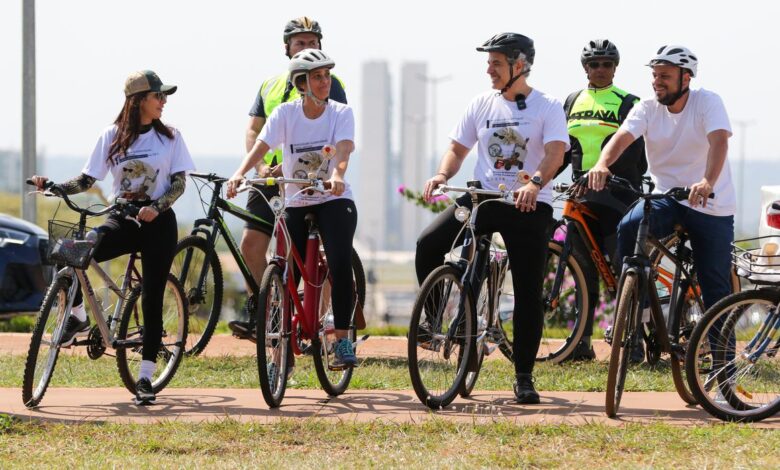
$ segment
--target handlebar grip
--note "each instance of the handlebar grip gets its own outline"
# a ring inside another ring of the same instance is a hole
[[[43,185],[43,189],[48,189],[52,187],[55,183],[51,180],[47,180]],[[28,178],[25,182],[29,185],[33,186],[37,185],[33,182],[32,178]]]

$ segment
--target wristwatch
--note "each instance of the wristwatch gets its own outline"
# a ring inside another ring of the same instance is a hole
[[[530,180],[530,182],[534,184],[541,189],[543,186],[543,181],[540,175],[534,175]]]

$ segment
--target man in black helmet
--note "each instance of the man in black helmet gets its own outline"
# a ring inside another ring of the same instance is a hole
[[[532,373],[542,333],[542,280],[546,259],[549,225],[552,215],[550,182],[561,165],[569,141],[561,102],[529,86],[527,81],[535,56],[534,44],[530,38],[516,33],[500,33],[476,49],[488,53],[487,70],[493,89],[474,98],[450,135],[451,142],[440,163],[438,173],[427,181],[424,190],[424,197],[429,198],[433,190],[456,174],[473,146],[477,145],[478,155],[473,179],[478,180],[483,189],[497,190],[501,184],[516,192],[516,205],[492,203],[481,206],[476,227],[479,233],[500,232],[506,246],[512,271],[515,303],[513,313],[513,352],[516,377],[514,391],[518,403],[539,403],[539,395],[534,388]],[[422,282],[434,268],[440,266],[463,225],[455,219],[453,205],[439,215],[418,239],[415,263],[418,281]],[[461,206],[471,207],[470,196],[466,195],[457,200]],[[427,329],[437,322],[428,319]]]
[[[267,265],[266,255],[274,222],[273,212],[262,197],[253,191],[248,197],[247,210],[262,219],[265,223],[247,222],[242,237],[240,249],[254,278],[259,282]],[[266,79],[261,86],[249,113],[250,118],[246,133],[245,144],[247,152],[251,151],[267,118],[279,104],[297,99],[299,95],[297,90],[289,80],[289,71]],[[322,32],[319,23],[305,16],[289,21],[285,26],[283,36],[285,54],[288,58],[305,49],[321,49]],[[262,163],[257,166],[257,174],[262,177],[270,175],[276,168],[281,168],[282,156],[281,148],[267,154]],[[234,335],[240,338],[254,339],[253,315],[249,314],[249,321],[232,321],[229,325]],[[329,98],[347,104],[343,83],[333,74]],[[278,187],[258,187],[269,199],[278,194]],[[255,301],[248,286],[249,297],[246,306],[246,312],[254,312]]]
[[[588,42],[582,50],[580,59],[588,80],[588,86],[569,95],[564,105],[571,144],[571,149],[566,153],[564,167],[571,162],[573,179],[577,180],[593,167],[598,160],[601,151],[617,130],[639,98],[615,86],[613,80],[620,61],[620,54],[615,44],[607,39],[596,39]],[[634,194],[618,191],[606,193],[589,193],[584,196],[584,204],[596,217],[586,219],[588,226],[607,259],[614,260],[617,224],[635,199]],[[599,293],[599,274],[588,250],[576,231],[567,234],[582,265],[588,288],[589,299],[586,325],[582,339],[569,358],[576,360],[593,360],[595,356],[591,343],[595,310]],[[610,168],[611,173],[629,180],[636,188],[641,187],[641,179],[647,168],[643,139],[639,138],[630,145]],[[637,348],[632,355],[632,361],[641,362],[644,353],[642,348]]]

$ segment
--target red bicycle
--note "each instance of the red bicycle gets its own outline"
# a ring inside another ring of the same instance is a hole
[[[260,385],[265,402],[272,408],[280,406],[286,390],[288,375],[294,365],[294,355],[312,354],[317,377],[324,391],[332,396],[340,395],[348,388],[353,372],[353,367],[342,368],[333,366],[335,332],[330,294],[332,281],[322,247],[316,218],[313,213],[306,216],[308,235],[304,262],[291,240],[284,217],[285,205],[284,184],[290,183],[305,186],[291,197],[314,191],[325,193],[329,191],[329,185],[321,179],[275,178],[248,179],[241,190],[252,189],[250,184],[279,185],[280,195],[267,200],[275,215],[271,259],[262,277],[258,296],[257,323],[257,360]],[[361,308],[365,299],[365,277],[361,261],[353,248],[351,261],[353,276],[353,302],[348,337],[356,347],[367,339],[367,335],[356,342],[356,330],[366,328]],[[303,290],[299,292],[294,269],[297,265],[303,284]]]

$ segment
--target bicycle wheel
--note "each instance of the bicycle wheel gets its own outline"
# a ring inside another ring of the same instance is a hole
[[[258,298],[257,320],[256,325],[265,327],[257,328],[257,362],[260,386],[265,401],[272,409],[280,406],[286,390],[289,361],[291,355],[289,328],[291,316],[289,310],[292,306],[282,275],[282,270],[277,264],[269,264],[264,273],[260,287]]]
[[[449,405],[457,395],[467,370],[467,361],[461,359],[470,357],[473,345],[472,304],[465,294],[460,280],[462,271],[446,264],[432,271],[423,283],[413,307],[408,338],[408,360],[411,381],[416,394],[422,403],[431,408],[436,409]]]
[[[479,376],[488,345],[489,336],[490,332],[488,328],[493,322],[493,312],[492,303],[490,300],[490,288],[488,280],[483,280],[478,291],[479,295],[476,304],[476,334],[474,355],[476,354],[476,362],[473,370],[467,371],[459,391],[459,395],[464,398],[470,396]],[[463,355],[458,359],[463,361]]]
[[[333,310],[330,293],[331,289],[330,279],[326,279],[321,290],[319,313],[319,330],[317,338],[312,340],[313,361],[318,379],[324,391],[331,396],[338,396],[346,391],[355,367],[336,368],[331,365],[334,359],[336,338],[335,334]],[[352,266],[353,274],[353,304],[347,336],[354,345],[356,339],[355,316],[357,309],[357,303],[360,302],[359,280],[355,279],[356,268],[355,261],[360,262],[353,248]],[[363,276],[363,297],[365,296],[365,280]],[[362,264],[359,264],[359,272],[362,273]]]
[[[638,276],[634,273],[627,273],[622,281],[622,286],[619,286],[620,293],[617,306],[608,373],[606,397],[606,413],[608,417],[613,418],[617,415],[625,384],[630,354],[638,332],[637,324],[640,314]]]
[[[780,346],[780,332],[772,327],[778,320],[777,308],[780,303],[780,289],[758,289],[729,295],[711,307],[693,331],[686,359],[686,369],[688,382],[694,395],[705,410],[722,420],[748,422],[759,421],[777,413],[780,409],[780,359],[777,353]]]
[[[685,364],[685,352],[689,345],[688,339],[690,335],[689,325],[695,325],[696,321],[701,318],[699,313],[698,317],[694,312],[699,312],[698,304],[687,296],[680,296],[675,309],[681,313],[678,320],[683,325],[675,325],[674,327],[681,332],[678,345],[678,349],[673,349],[670,355],[670,363],[673,381],[676,390],[681,399],[689,405],[696,405],[697,401],[690,388],[686,379]],[[684,330],[688,331],[687,336],[683,335]]]
[[[163,300],[162,313],[163,333],[157,357],[157,367],[151,381],[154,392],[159,393],[170,382],[178,367],[184,353],[187,331],[187,304],[182,288],[173,274],[168,274]],[[144,318],[141,304],[139,300],[141,295],[141,286],[137,286],[131,291],[123,311],[117,335],[117,340],[129,342],[128,346],[117,349],[116,353],[117,365],[120,376],[126,388],[134,394],[143,351]]]
[[[563,246],[559,243],[551,240],[548,244],[548,255],[543,288],[544,310],[544,322],[542,338],[537,354],[536,360],[558,363],[568,358],[576,347],[584,332],[590,299],[584,274],[581,267],[584,262],[579,260],[572,251],[567,258],[559,294],[555,299],[550,298],[552,289],[563,250]]]
[[[206,347],[212,336],[218,321],[221,310],[223,291],[223,277],[219,257],[205,238],[193,235],[180,239],[177,245],[176,252],[171,268],[171,273],[175,275],[184,290],[189,306],[187,343],[184,353],[194,356],[200,354]],[[209,259],[209,263],[206,269],[204,282],[199,284],[207,254]]]
[[[503,277],[498,280],[498,287],[497,298],[494,309],[494,314],[498,316],[494,320],[496,327],[491,330],[492,341],[497,344],[499,349],[502,353],[510,362],[514,362],[513,353],[513,316],[515,300],[511,267],[506,259],[507,266]]]
[[[25,406],[29,408],[37,406],[44,396],[54,371],[60,349],[59,344],[68,314],[67,305],[68,290],[70,281],[65,277],[56,277],[50,286],[40,309],[37,321],[34,327],[25,367],[22,391],[22,396]]]

